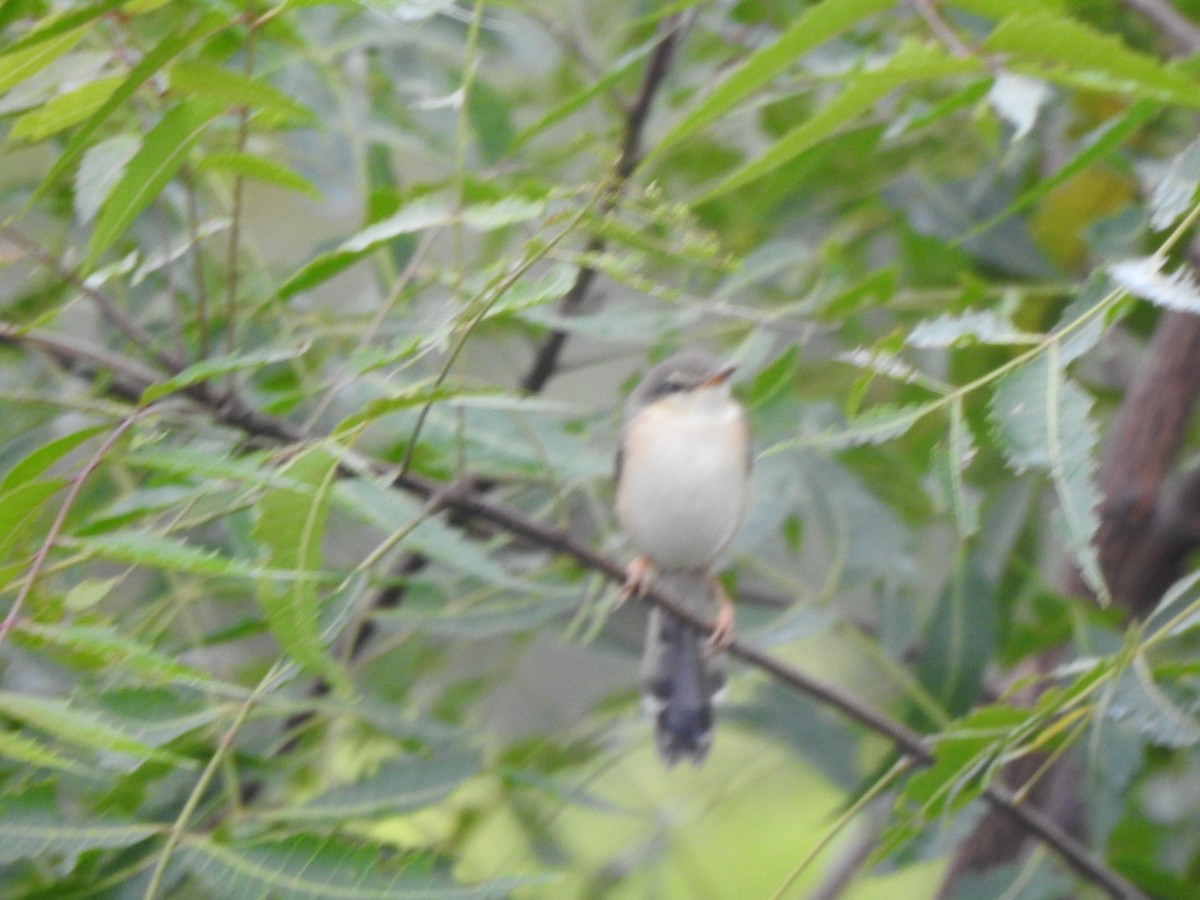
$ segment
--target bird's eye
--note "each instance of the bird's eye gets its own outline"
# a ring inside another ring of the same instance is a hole
[[[686,383],[680,376],[669,376],[663,384],[663,393],[668,394],[675,393],[684,391],[687,387]]]

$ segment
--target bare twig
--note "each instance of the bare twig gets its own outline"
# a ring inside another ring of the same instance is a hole
[[[676,15],[664,20],[660,25],[661,40],[651,55],[637,95],[627,115],[620,153],[614,166],[607,193],[599,208],[600,216],[608,215],[616,208],[626,183],[640,162],[642,136],[650,108],[668,73],[676,48],[691,18],[686,15]],[[520,388],[531,393],[539,393],[557,370],[559,359],[568,336],[563,329],[552,329],[544,337],[535,354],[533,363],[520,382]],[[586,265],[580,268],[573,283],[559,303],[558,310],[561,315],[572,315],[578,312],[585,300],[597,273],[594,267]],[[607,245],[604,236],[596,235],[586,244],[585,255],[601,254]]]

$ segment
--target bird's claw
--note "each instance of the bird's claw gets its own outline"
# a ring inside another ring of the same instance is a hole
[[[643,598],[648,591],[653,574],[651,562],[648,556],[643,555],[635,558],[628,566],[626,572],[626,579],[619,591],[617,601],[618,608],[628,601],[631,597]]]

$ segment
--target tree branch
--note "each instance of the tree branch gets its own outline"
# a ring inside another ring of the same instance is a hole
[[[607,193],[600,204],[599,213],[602,218],[614,211],[626,184],[641,160],[641,143],[646,121],[654,99],[666,78],[677,46],[690,21],[690,16],[679,14],[663,20],[660,26],[661,39],[651,55],[643,76],[640,88],[627,114],[621,148]],[[531,393],[539,393],[557,370],[560,356],[568,336],[563,329],[553,329],[545,335],[537,350],[531,367],[519,382],[521,389]],[[597,274],[595,267],[585,266],[579,270],[573,283],[559,303],[558,312],[562,315],[575,315],[582,306]],[[587,243],[585,255],[601,254],[608,244],[605,238],[597,234]]]
[[[546,526],[498,502],[470,485],[450,485],[411,471],[399,473],[394,466],[372,460],[356,458],[339,463],[343,476],[360,477],[364,467],[373,474],[391,477],[393,485],[458,514],[464,519],[481,519],[553,553],[563,555],[619,584],[625,580],[624,566],[561,531]],[[794,690],[814,698],[878,734],[887,737],[903,753],[923,765],[932,765],[936,754],[923,736],[841,690],[742,640],[734,639],[726,651]],[[1050,847],[1082,877],[1105,889],[1113,898],[1141,898],[1145,896],[1049,818],[1017,801],[1007,789],[992,783],[981,792],[986,801]],[[320,435],[307,434],[274,417],[248,407],[238,400],[217,396],[204,385],[193,385],[180,392],[199,404],[219,423],[240,429],[250,436],[290,443],[320,439]],[[75,355],[79,346],[51,333],[38,331],[22,332],[0,321],[0,341],[48,353],[60,361]],[[659,591],[650,590],[646,597],[702,633],[711,633],[714,623]],[[79,363],[88,364],[100,355],[89,349]],[[115,366],[128,374],[135,367],[122,363]],[[138,395],[154,382],[141,383]]]

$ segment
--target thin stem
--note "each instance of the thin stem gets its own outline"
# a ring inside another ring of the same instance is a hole
[[[21,611],[41,572],[46,560],[64,525],[67,516],[77,499],[85,481],[99,465],[109,451],[130,426],[146,413],[149,409],[143,408],[137,410],[117,425],[96,450],[76,476],[72,479],[70,488],[32,562],[20,590],[5,618],[0,624],[0,644],[5,639],[18,619]]]

